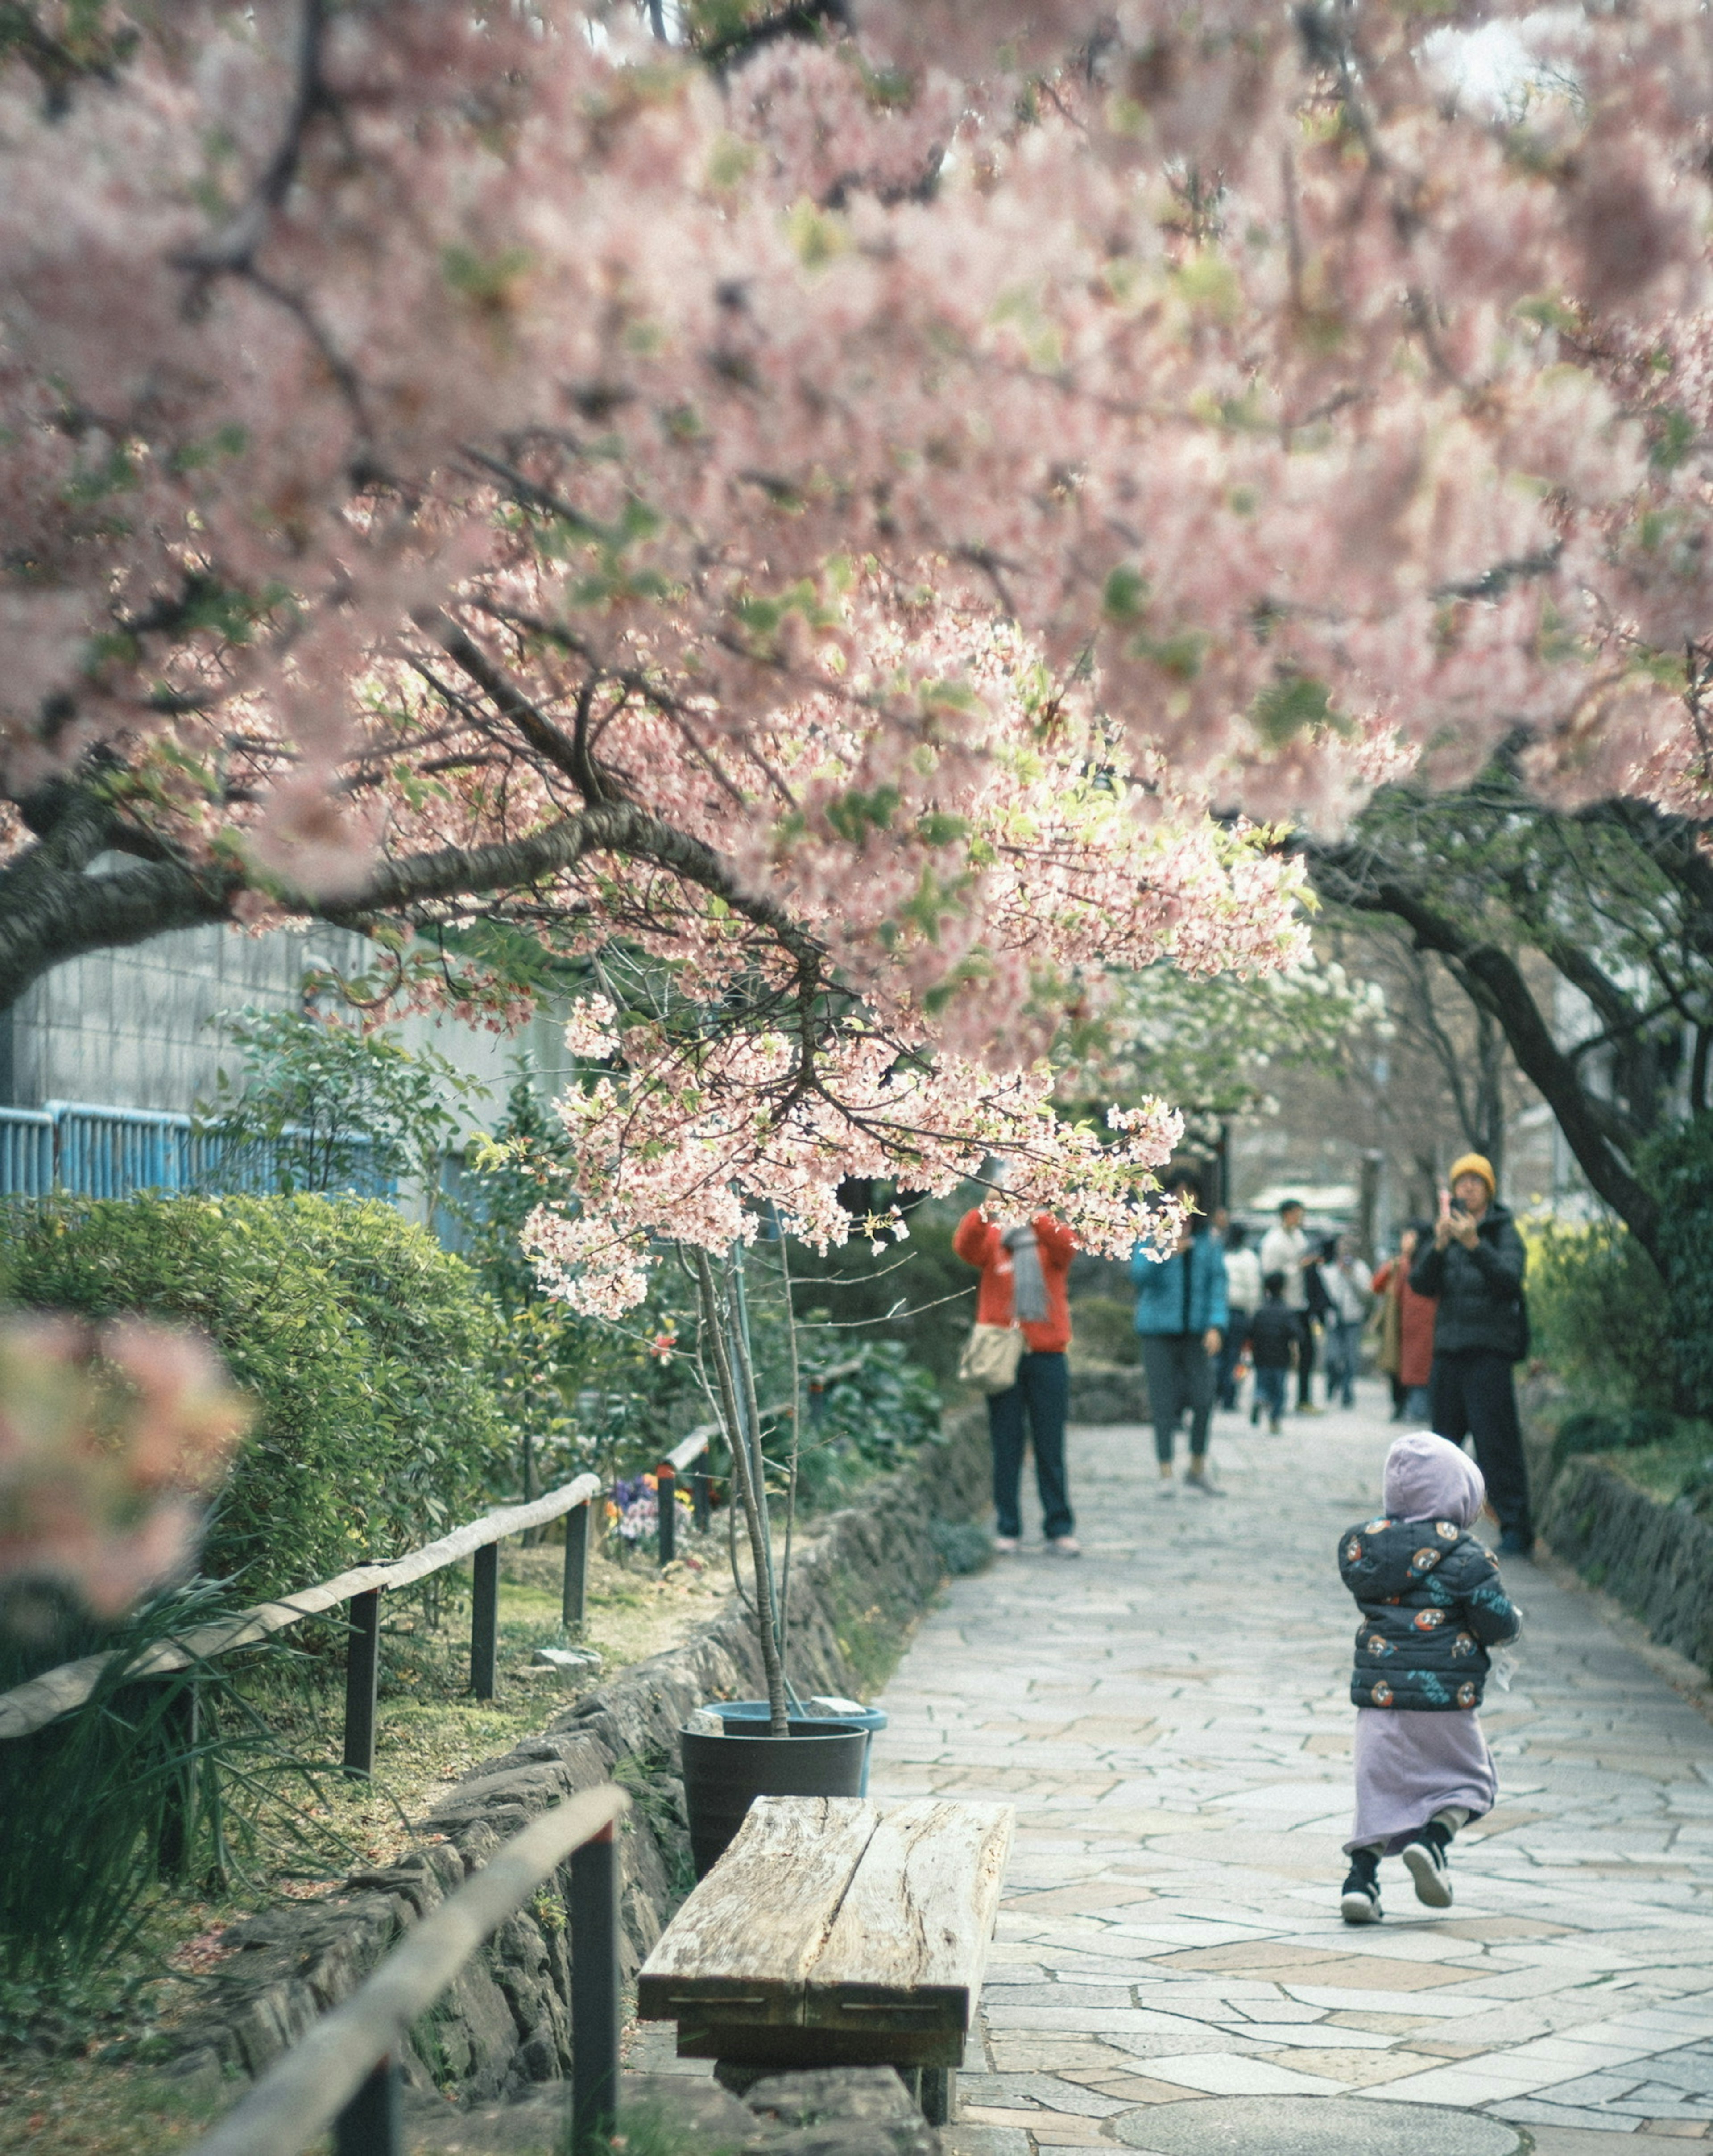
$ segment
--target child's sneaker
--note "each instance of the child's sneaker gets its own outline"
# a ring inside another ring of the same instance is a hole
[[[1341,1890],[1341,1912],[1344,1922],[1352,1925],[1374,1923],[1382,1919],[1377,1876],[1378,1852],[1372,1849],[1360,1849],[1352,1852],[1351,1869]]]
[[[1408,1842],[1399,1853],[1413,1881],[1418,1900],[1428,1907],[1443,1909],[1452,1906],[1454,1897],[1446,1854],[1452,1836],[1437,1820],[1426,1825]]]

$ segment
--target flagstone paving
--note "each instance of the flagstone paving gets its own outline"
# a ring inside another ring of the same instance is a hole
[[[1146,1431],[1131,1427],[1072,1431],[1073,1483],[1086,1556],[1069,1563],[1035,1548],[953,1585],[925,1623],[882,1701],[891,1725],[873,1748],[872,1794],[1005,1796],[1018,1806],[1017,1843],[952,2145],[961,2156],[1118,2145],[1183,2156],[1223,2147],[1284,2151],[1393,2143],[1441,2151],[1537,2148],[1543,2156],[1604,2156],[1627,2133],[1634,2155],[1707,2137],[1713,2121],[1713,1727],[1600,1620],[1595,1604],[1526,1563],[1506,1567],[1527,1623],[1512,1690],[1490,1689],[1484,1719],[1501,1771],[1500,1804],[1455,1845],[1454,1909],[1422,1908],[1400,1865],[1383,1866],[1384,1925],[1351,1930],[1336,1913],[1350,1808],[1349,1656],[1354,1613],[1335,1567],[1338,1530],[1376,1509],[1387,1430],[1374,1390],[1357,1410],[1290,1420],[1278,1440],[1222,1415],[1213,1453],[1228,1496],[1158,1496]],[[1383,2115],[1362,2106],[1436,2107]]]

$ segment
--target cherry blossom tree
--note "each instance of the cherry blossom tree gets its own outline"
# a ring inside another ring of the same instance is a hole
[[[998,1148],[1096,1244],[1126,1235],[1123,1195],[1171,1138],[1163,1109],[1105,1144],[1051,1122],[1044,1057],[1068,1005],[1101,997],[1108,966],[1266,967],[1298,949],[1279,819],[1336,827],[1380,778],[1457,781],[1519,733],[1528,781],[1562,798],[1700,781],[1681,654],[1708,623],[1700,458],[1668,457],[1588,331],[1619,323],[1634,352],[1704,303],[1709,28],[1682,0],[1571,19],[1475,4],[1430,13],[1223,1],[1192,18],[1147,0],[865,0],[688,6],[669,45],[637,10],[558,0],[263,0],[9,9],[0,95],[0,778],[12,818],[0,893],[0,998],[61,957],[189,923],[324,916],[374,939],[377,1009],[434,995],[505,1020],[564,965],[587,981],[579,1210],[541,1229],[543,1255],[597,1306],[631,1293],[645,1239],[674,1224],[708,1244],[754,1220],[743,1191],[822,1235],[835,1180],[881,1158],[936,1188]],[[1459,39],[1489,26],[1538,92],[1499,105],[1459,85]]]

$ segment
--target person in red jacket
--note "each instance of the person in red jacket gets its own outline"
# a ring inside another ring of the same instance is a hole
[[[1029,1220],[1012,1214],[991,1220],[979,1207],[965,1214],[953,1237],[956,1255],[981,1271],[976,1316],[977,1323],[1020,1327],[1026,1342],[1013,1386],[988,1398],[996,1521],[995,1550],[1015,1554],[1021,1533],[1019,1500],[1026,1409],[1033,1445],[1044,1532],[1049,1550],[1065,1558],[1081,1554],[1068,1495],[1064,1434],[1069,1392],[1065,1351],[1072,1337],[1065,1281],[1075,1242],[1072,1232],[1044,1212]]]
[[[1397,1409],[1392,1419],[1419,1430],[1431,1428],[1428,1389],[1433,1353],[1436,1298],[1417,1293],[1409,1282],[1410,1266],[1418,1250],[1432,1238],[1432,1228],[1414,1222],[1403,1230],[1398,1258],[1384,1263],[1372,1276],[1372,1291],[1392,1297],[1395,1309],[1398,1336]]]

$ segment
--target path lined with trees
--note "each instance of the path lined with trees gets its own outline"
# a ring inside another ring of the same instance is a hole
[[[1192,2106],[1266,2098],[1249,2143],[1261,2156],[1305,2101],[1359,2103],[1346,2132],[1379,2133],[1366,2107],[1419,2104],[1418,2146],[1458,2145],[1446,2110],[1480,2114],[1500,2156],[1525,2125],[1543,2156],[1676,2148],[1713,2128],[1713,1726],[1603,1623],[1594,1602],[1526,1563],[1506,1570],[1527,1620],[1514,1688],[1490,1691],[1484,1718],[1500,1771],[1500,1807],[1455,1845],[1452,1910],[1420,1908],[1400,1865],[1382,1866],[1383,1924],[1351,1931],[1336,1908],[1351,1805],[1350,1605],[1334,1563],[1338,1530],[1372,1511],[1389,1430],[1365,1402],[1280,1440],[1218,1438],[1228,1500],[1161,1503],[1142,1473],[1147,1434],[1131,1427],[1073,1431],[1073,1466],[1089,1550],[1078,1566],[1027,1556],[953,1584],[883,1697],[891,1725],[874,1748],[877,1793],[1007,1797],[1018,1806],[1018,1838],[985,1998],[982,2059],[967,2061],[962,2156],[1082,2146],[1194,2148]]]

